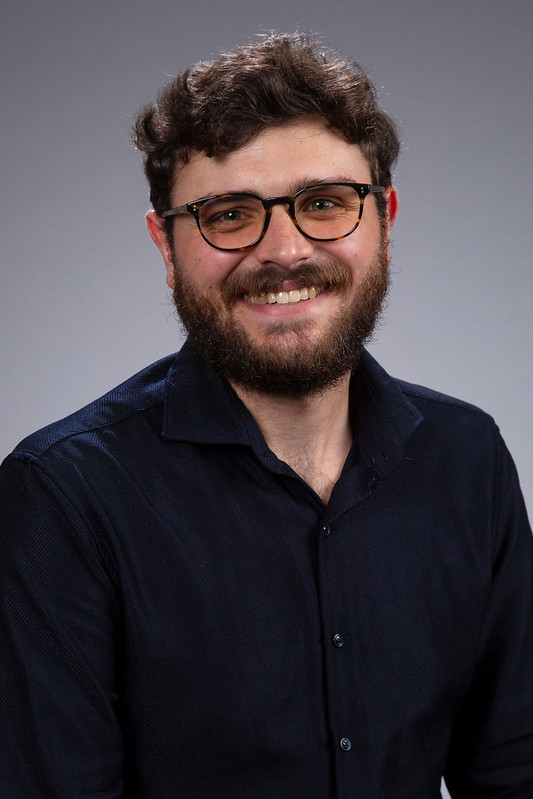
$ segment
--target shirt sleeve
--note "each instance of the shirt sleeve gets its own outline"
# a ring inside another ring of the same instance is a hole
[[[0,468],[0,779],[2,797],[9,799],[74,799],[78,797],[116,799],[123,796],[122,781],[123,746],[118,714],[116,667],[120,638],[119,605],[108,565],[92,533],[89,521],[37,464],[10,459]]]
[[[533,796],[533,540],[514,464],[502,440],[498,435],[499,465],[494,483],[494,512],[491,590],[479,641],[477,665],[468,694],[456,718],[445,779],[450,794],[455,799],[529,799]]]

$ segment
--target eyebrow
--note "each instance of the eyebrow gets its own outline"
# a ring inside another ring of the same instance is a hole
[[[296,180],[289,184],[289,194],[293,195],[302,189],[317,185],[323,185],[335,183],[352,183],[357,182],[351,177],[343,175],[337,175],[333,177],[329,176],[325,178],[318,178],[309,176]]]
[[[329,176],[320,178],[309,176],[299,178],[288,184],[287,195],[278,195],[281,196],[293,196],[299,191],[308,187],[338,183],[354,183],[358,182],[351,176],[337,175],[333,177]],[[256,196],[261,196],[258,192],[256,187],[241,187],[237,189],[233,188],[222,192],[216,194],[250,194]],[[264,196],[263,199],[269,199]]]

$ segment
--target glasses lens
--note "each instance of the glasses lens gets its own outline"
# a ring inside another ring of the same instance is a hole
[[[199,219],[201,231],[209,243],[221,249],[237,249],[248,246],[256,241],[261,234],[264,224],[265,212],[262,204],[258,199],[251,196],[234,194],[220,196],[207,201],[199,208]]]
[[[327,184],[306,189],[297,196],[295,204],[295,215],[299,226],[306,235],[319,240],[333,240],[344,237],[355,229],[361,217],[363,202],[356,190],[352,187],[338,184]]]

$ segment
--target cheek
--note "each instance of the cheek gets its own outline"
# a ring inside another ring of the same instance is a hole
[[[241,256],[234,253],[226,253],[210,248],[208,252],[202,248],[201,252],[197,251],[183,262],[185,272],[190,280],[204,291],[211,293],[218,293],[226,278],[238,267],[242,260]]]
[[[350,268],[353,273],[359,272],[366,264],[371,259],[374,252],[374,244],[364,235],[357,239],[355,239],[357,232],[351,236],[337,242],[332,242],[327,249],[327,253],[323,253],[328,257],[337,260]]]

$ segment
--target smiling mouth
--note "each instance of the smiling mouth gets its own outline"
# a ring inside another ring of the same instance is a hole
[[[287,291],[271,292],[266,292],[255,295],[245,295],[244,299],[253,304],[265,305],[266,304],[276,304],[281,305],[294,304],[314,298],[322,292],[314,286],[300,288]]]

